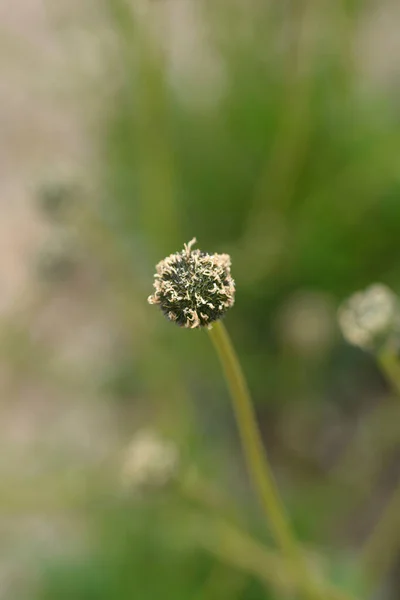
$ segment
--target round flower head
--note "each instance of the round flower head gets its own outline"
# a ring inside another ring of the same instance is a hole
[[[344,337],[350,343],[366,349],[371,348],[383,341],[391,334],[398,333],[399,329],[399,304],[397,296],[388,288],[381,284],[374,284],[364,291],[355,293],[339,308],[338,315],[338,321]]]
[[[157,264],[154,284],[155,293],[148,298],[149,304],[158,304],[168,319],[183,327],[190,328],[208,327],[215,321],[221,318],[234,303],[235,285],[230,273],[231,260],[228,254],[208,254],[192,248],[196,241],[195,237],[186,245],[182,251],[171,255]]]

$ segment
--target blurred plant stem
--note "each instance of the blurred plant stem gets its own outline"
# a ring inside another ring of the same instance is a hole
[[[396,351],[392,344],[387,344],[377,355],[377,359],[381,369],[388,382],[392,387],[398,396],[400,397],[400,367]]]
[[[120,135],[126,135],[137,162],[138,192],[136,195],[137,209],[135,215],[136,224],[151,238],[151,245],[161,253],[171,246],[179,236],[180,215],[175,202],[177,186],[168,110],[169,106],[166,59],[161,36],[155,36],[152,27],[152,3],[137,4],[124,0],[106,0],[110,18],[117,32],[120,45],[119,59],[125,69],[126,80],[122,95],[123,103],[119,110],[127,110],[124,129],[118,130]],[[118,154],[117,168],[121,168],[121,163],[131,170],[132,155]]]
[[[293,535],[280,498],[278,490],[267,458],[247,385],[237,356],[224,325],[219,321],[208,331],[222,365],[232,400],[238,428],[250,475],[255,489],[258,494],[276,542],[291,563],[293,569],[296,573],[296,579],[303,582],[303,589],[308,597],[313,599],[321,597],[314,581],[305,563],[304,556]]]
[[[278,554],[272,551],[246,533],[219,516],[200,523],[198,538],[202,546],[225,563],[240,569],[249,574],[255,575],[259,580],[278,589],[280,593],[293,594],[296,588],[309,594],[308,588],[305,584],[304,577],[299,573],[293,575],[287,561]],[[320,597],[326,600],[353,600],[353,596],[328,584],[321,585]]]
[[[207,517],[203,514],[201,518],[205,520],[198,529],[197,539],[204,548],[229,566],[238,568],[248,575],[253,575],[263,582],[278,589],[280,594],[292,596],[293,592],[298,588],[305,593],[309,593],[309,586],[300,570],[293,574],[287,558],[273,551],[244,531],[240,522],[240,515],[231,504],[231,499],[227,500],[223,492],[202,477],[196,472],[189,472],[180,479],[180,490],[184,497],[207,510]],[[320,597],[326,600],[354,600],[353,596],[327,583],[322,583]],[[197,521],[201,516],[197,515]]]
[[[367,579],[369,584],[374,587],[384,578],[392,566],[396,558],[400,544],[400,485],[398,485],[383,514],[373,530],[363,550],[362,561]],[[386,378],[393,388],[398,396],[400,396],[400,369],[397,356],[396,351],[392,344],[386,344],[383,348],[377,355],[377,360]]]
[[[383,515],[375,527],[364,548],[362,556],[362,562],[367,582],[373,588],[377,586],[388,572],[393,565],[398,553],[400,536],[400,487],[399,485],[385,510]]]
[[[310,102],[313,86],[312,72],[316,38],[315,31],[315,9],[310,1],[288,3],[286,34],[287,55],[282,66],[284,74],[281,118],[272,149],[266,158],[257,182],[245,232],[242,241],[242,250],[241,255],[246,266],[244,272],[248,278],[258,279],[274,269],[280,264],[286,247],[287,225],[283,216],[290,206],[298,178],[304,163],[310,136]],[[269,244],[263,243],[267,236]]]

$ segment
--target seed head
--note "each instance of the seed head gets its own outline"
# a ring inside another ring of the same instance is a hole
[[[349,343],[365,349],[372,349],[387,339],[389,335],[399,333],[400,323],[400,310],[398,298],[389,288],[381,284],[375,284],[362,291],[356,293],[343,303],[338,312],[338,321],[344,337]]]
[[[147,299],[150,304],[158,304],[168,319],[183,327],[190,328],[208,327],[215,321],[221,318],[234,303],[235,286],[230,271],[231,261],[228,254],[208,254],[192,248],[196,241],[195,237],[186,245],[182,251],[169,256],[157,264],[154,285],[156,292]]]
[[[126,453],[123,463],[121,476],[123,484],[133,490],[139,491],[149,488],[154,488],[161,487],[170,481],[176,473],[179,465],[179,454],[177,446],[171,441],[163,438],[154,431],[150,430],[140,430],[135,436],[128,447]]]

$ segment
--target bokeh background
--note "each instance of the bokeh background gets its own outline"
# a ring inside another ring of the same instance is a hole
[[[0,352],[0,598],[6,600],[286,600],[295,596],[269,535],[269,531],[249,484],[225,384],[207,334],[182,330],[167,322],[156,308],[148,305],[155,263],[196,236],[201,250],[230,253],[237,287],[236,303],[225,319],[249,381],[265,443],[293,526],[321,577],[355,598],[400,598],[400,503],[395,500],[400,477],[400,402],[381,373],[373,355],[344,343],[337,324],[337,307],[349,294],[378,280],[400,291],[400,112],[400,8],[390,0],[245,0],[105,0],[101,2],[7,0],[0,5],[1,82],[0,87]],[[138,432],[146,430],[165,438],[179,456],[172,480],[142,487],[130,458]],[[388,507],[391,518],[372,558],[364,549]],[[373,592],[366,583],[377,567]]]

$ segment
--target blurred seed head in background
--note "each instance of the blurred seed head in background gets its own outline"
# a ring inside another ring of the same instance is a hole
[[[155,430],[141,430],[136,433],[126,450],[121,473],[122,481],[124,486],[134,492],[139,492],[164,486],[177,472],[179,464],[179,454],[177,446],[170,440],[163,439]]]
[[[344,337],[349,343],[364,349],[373,349],[383,343],[390,336],[400,334],[400,306],[398,296],[389,288],[382,284],[373,284],[364,290],[355,293],[341,305],[338,311],[338,321]]]

